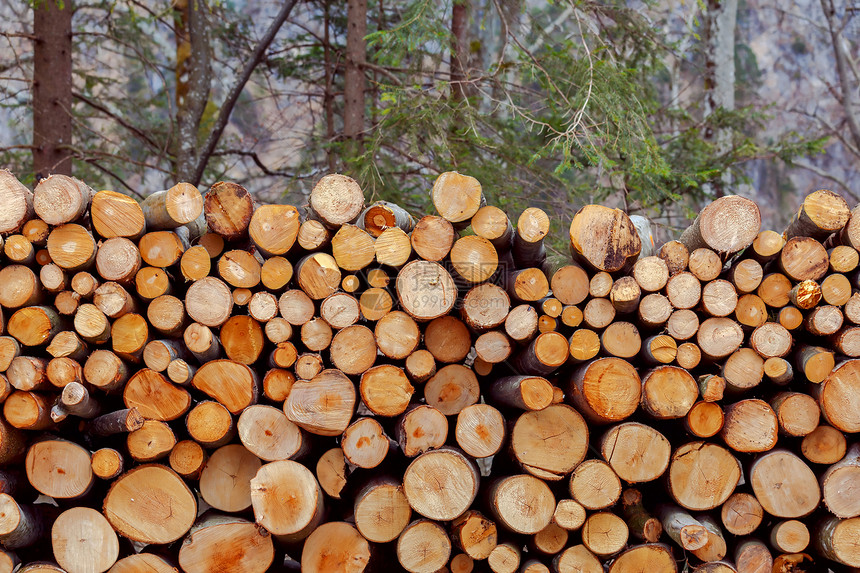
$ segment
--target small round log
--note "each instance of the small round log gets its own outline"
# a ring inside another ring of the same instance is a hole
[[[783,237],[787,240],[797,236],[808,237],[823,240],[833,233],[838,232],[848,223],[851,212],[845,200],[837,194],[824,189],[812,192],[805,197],[798,210],[783,233]]]
[[[245,510],[251,506],[251,481],[262,465],[260,460],[240,444],[230,444],[222,447],[213,452],[202,471],[199,482],[199,488],[201,496],[206,503],[216,509],[227,512],[237,512]]]
[[[186,479],[193,480],[198,480],[205,465],[207,460],[207,455],[203,448],[196,442],[192,440],[184,440],[177,443],[174,447],[169,456],[169,462],[170,466],[177,474]]]
[[[400,303],[404,310],[418,321],[427,321],[446,314],[452,309],[456,299],[456,289],[453,280],[450,275],[441,265],[428,261],[414,261],[405,265],[398,274],[396,289]]]
[[[699,438],[708,438],[714,436],[722,429],[724,422],[724,414],[722,408],[714,402],[700,401],[693,405],[685,419],[685,426],[690,433]]]
[[[217,234],[227,241],[234,241],[245,237],[255,208],[253,197],[243,186],[233,183],[219,181],[212,185],[204,197],[203,207],[207,226],[210,232]]]
[[[686,416],[698,396],[698,388],[692,376],[684,369],[673,366],[659,366],[645,374],[642,379],[642,390],[641,403],[644,410],[652,416],[658,419],[666,419],[681,418]]]
[[[164,294],[169,294],[172,290],[170,278],[164,270],[156,267],[143,267],[135,276],[135,285],[137,293],[140,297],[147,301],[152,300]]]
[[[453,448],[445,447],[426,452],[415,458],[405,471],[403,478],[404,492],[413,510],[429,519],[449,521],[461,515],[471,506],[477,495],[480,477],[477,467],[465,454]]]
[[[400,482],[389,476],[381,476],[370,479],[356,494],[353,509],[356,527],[363,537],[369,541],[376,543],[387,543],[397,538],[409,523],[411,516],[411,509],[405,496]]]
[[[310,381],[296,380],[284,405],[284,411],[289,420],[311,433],[326,436],[334,436],[342,434],[351,420],[356,401],[356,395],[353,383],[339,370],[329,369],[323,371]]]
[[[309,206],[314,216],[330,228],[334,229],[356,220],[364,208],[364,195],[358,183],[350,177],[339,174],[331,174],[323,177],[315,184],[309,199]]]
[[[121,453],[115,449],[109,448],[103,448],[93,452],[91,464],[93,474],[100,479],[109,480],[113,480],[123,473],[125,466],[125,462]]]
[[[398,419],[395,429],[395,437],[402,453],[407,457],[414,457],[429,450],[441,447],[446,441],[448,433],[448,422],[444,414],[432,406],[424,405],[413,405]]]
[[[359,387],[362,400],[369,410],[378,416],[397,416],[403,413],[406,409],[414,392],[414,388],[401,368],[391,365],[380,365],[371,368],[362,374]]]
[[[701,350],[695,343],[687,342],[678,345],[676,360],[677,364],[681,367],[690,370],[698,366],[701,360]]]
[[[297,237],[300,224],[298,209],[290,205],[264,205],[255,209],[251,218],[248,229],[250,239],[259,250],[268,257],[286,254],[292,247]]]
[[[805,436],[801,443],[801,451],[804,457],[812,463],[821,464],[832,464],[837,462],[843,458],[847,450],[847,442],[845,436],[838,430],[830,426],[825,425],[821,425]]]
[[[505,322],[510,310],[510,299],[504,289],[489,283],[485,283],[470,289],[463,298],[462,307],[462,314],[465,322],[472,328],[478,331],[483,331],[499,327]]]
[[[475,458],[484,458],[494,455],[500,451],[506,435],[505,419],[499,411],[491,406],[484,404],[475,404],[462,409],[458,415],[455,430],[455,436],[458,446],[469,455]]]
[[[0,174],[0,201],[5,207],[0,215],[0,233],[18,232],[30,218],[34,217],[34,194],[25,186],[7,169],[1,169]]]
[[[629,483],[637,483],[651,481],[662,475],[669,467],[671,448],[665,436],[653,428],[637,422],[628,422],[611,427],[600,440],[600,453],[620,478]],[[639,452],[646,451],[650,454],[643,457]]]
[[[136,462],[152,462],[167,456],[176,444],[175,434],[166,423],[154,420],[146,420],[141,428],[130,433],[127,438],[126,445],[129,454]]]
[[[361,468],[370,469],[378,467],[384,460],[390,449],[390,441],[379,422],[373,418],[366,417],[357,419],[345,429],[341,439],[341,446],[344,456],[351,465]]]
[[[629,533],[628,527],[623,519],[610,512],[599,512],[591,515],[587,518],[582,528],[582,543],[594,554],[603,557],[607,557],[621,551],[627,544]]]
[[[852,567],[860,567],[860,550],[857,545],[856,540],[860,534],[860,518],[854,518],[841,520],[831,516],[819,522],[813,532],[813,541],[814,545],[821,555],[838,563]]]
[[[705,248],[698,248],[691,252],[688,263],[688,270],[702,282],[707,282],[715,280],[722,271],[722,262],[719,255],[711,249]]]
[[[754,292],[759,286],[763,278],[763,269],[761,264],[754,259],[744,259],[733,264],[728,274],[728,278],[735,287],[738,293],[745,294]]]
[[[853,247],[845,245],[840,245],[828,250],[828,254],[830,259],[830,271],[836,273],[849,273],[857,268],[860,258],[860,254]]]
[[[777,523],[771,529],[769,539],[771,546],[778,551],[784,553],[800,553],[806,549],[810,541],[810,534],[809,530],[805,524],[797,520],[786,520]]]
[[[51,408],[54,401],[52,396],[44,393],[20,391],[13,391],[6,399],[3,404],[3,417],[12,427],[24,430],[45,430],[54,426],[51,414]]]
[[[551,521],[556,505],[556,501],[552,492],[545,482],[533,476],[524,474],[511,476],[494,481],[491,485],[488,492],[489,502],[491,511],[500,524],[512,531],[522,534],[536,534],[547,526]]]
[[[657,256],[649,256],[636,261],[632,271],[633,277],[642,290],[650,293],[662,290],[666,285],[670,275],[668,265],[664,260]]]
[[[447,416],[458,414],[462,409],[477,402],[480,395],[480,388],[476,377],[471,368],[458,364],[450,364],[438,370],[436,374],[427,381],[424,387],[424,396],[427,404],[434,407]]]
[[[182,388],[175,386],[166,380],[162,374],[148,369],[142,369],[135,373],[129,380],[123,390],[123,399],[127,408],[137,408],[144,418],[163,421],[171,421],[177,419],[186,413],[191,405],[191,397],[188,391]]]
[[[736,536],[748,535],[757,529],[762,522],[764,514],[762,506],[754,495],[739,492],[731,495],[722,506],[720,514],[722,523],[726,530]]]
[[[233,306],[233,299],[229,287],[220,279],[213,277],[205,277],[189,285],[185,298],[185,308],[190,318],[196,322],[211,327],[218,327],[225,323],[231,314]]]
[[[572,498],[588,510],[599,510],[607,508],[615,504],[620,499],[622,486],[619,478],[608,464],[600,460],[593,459],[584,461],[578,465],[571,475],[569,489]]]
[[[256,522],[283,541],[297,541],[307,538],[322,523],[323,511],[323,493],[314,475],[302,465],[294,461],[282,460],[264,464],[250,481],[250,496]],[[310,552],[306,543],[303,558]]]

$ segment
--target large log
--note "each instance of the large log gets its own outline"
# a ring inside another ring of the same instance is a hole
[[[824,240],[831,234],[842,230],[848,221],[851,213],[847,204],[842,197],[828,190],[821,189],[813,192],[806,196],[782,235],[786,240],[799,236],[811,237],[820,240]]]
[[[307,538],[323,520],[323,494],[319,484],[313,474],[301,464],[287,460],[269,462],[261,467],[250,481],[250,498],[256,521],[278,539],[286,541],[297,541]]]
[[[0,233],[18,232],[23,226],[34,214],[34,194],[25,186],[7,169],[1,169],[0,174],[0,202],[5,206],[0,217]]]
[[[619,358],[610,357],[598,359],[578,368],[571,377],[569,392],[570,399],[580,412],[589,420],[596,423],[608,423],[620,421],[630,416],[637,408],[641,395],[641,382],[634,368],[626,361]]]
[[[641,240],[627,214],[620,210],[594,205],[581,208],[574,216],[570,228],[571,250],[586,263],[599,271],[615,272],[632,267],[641,250]]]
[[[759,232],[761,224],[761,216],[757,205],[749,199],[735,195],[730,195],[719,198],[708,205],[700,212],[691,226],[686,229],[679,239],[690,251],[704,247],[711,249],[725,258],[751,245]]]
[[[275,551],[271,536],[249,521],[232,516],[221,515],[211,512],[200,517],[183,541],[178,557],[179,564],[183,571],[190,573],[204,573],[215,570],[231,569],[235,571],[250,572],[267,570],[274,560]]]
[[[751,466],[749,472],[752,489],[765,511],[777,517],[786,518],[805,517],[817,507],[821,498],[821,492],[815,474],[799,457],[788,451],[781,449],[775,449],[761,455]]]
[[[203,208],[208,229],[228,241],[236,240],[246,236],[254,210],[254,199],[245,188],[234,183],[224,182],[217,182],[210,187],[204,198]]]
[[[523,470],[542,479],[552,481],[560,480],[571,472],[586,456],[589,432],[584,419],[576,410],[566,404],[555,404],[539,411],[527,412],[518,417],[511,431],[510,445],[512,454]]]
[[[434,183],[431,193],[432,201],[439,215],[456,227],[461,228],[467,226],[469,221],[486,202],[482,192],[481,184],[475,178],[455,172],[446,172],[439,175]]]

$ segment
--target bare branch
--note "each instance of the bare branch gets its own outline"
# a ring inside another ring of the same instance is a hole
[[[264,164],[256,151],[237,149],[226,149],[212,152],[212,156],[221,156],[234,155],[248,157],[252,160],[265,175],[285,177],[296,179],[307,178],[309,175],[301,175],[287,171],[271,169]]]
[[[19,149],[35,150],[37,147],[33,145],[20,144],[22,145],[12,145],[8,146],[0,147],[0,151],[9,151]]]
[[[856,147],[860,147],[860,121],[856,114],[856,103],[854,99],[854,87],[850,84],[848,60],[850,56],[846,52],[844,40],[836,20],[836,11],[832,0],[821,0],[821,6],[828,24],[836,61],[836,66],[840,83],[842,102],[848,126]]]
[[[199,185],[209,159],[213,153],[228,123],[233,110],[244,88],[256,67],[262,60],[269,46],[272,42],[283,24],[299,0],[288,0],[273,21],[263,37],[257,45],[251,57],[247,62],[240,76],[229,92],[226,99],[221,105],[218,117],[199,156],[196,167],[193,172],[192,184]]]
[[[835,183],[839,186],[856,202],[858,198],[846,182],[830,173],[821,169],[813,164],[807,164],[796,161],[792,161],[790,164],[797,167],[810,171],[818,176],[829,180]]]
[[[122,117],[111,111],[104,106],[82,94],[77,92],[73,92],[73,97],[78,100],[110,117],[120,125],[137,136],[155,150],[161,151],[161,146],[151,138],[147,133],[132,125]]]
[[[35,35],[26,33],[12,32],[0,32],[0,36],[8,38],[21,38],[28,39],[32,41],[36,41],[38,39]]]
[[[95,157],[87,156],[83,151],[72,146],[64,146],[72,152],[74,158],[86,162],[114,179],[131,193],[141,199],[145,197],[132,187],[121,177],[116,173],[110,169],[101,165]]]

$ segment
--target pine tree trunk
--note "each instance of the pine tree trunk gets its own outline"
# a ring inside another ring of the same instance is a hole
[[[72,113],[72,25],[73,4],[69,1],[48,0],[35,5],[33,31],[37,39],[34,43],[33,72],[33,170],[38,180],[53,173],[71,175]]]
[[[346,69],[344,75],[344,96],[343,135],[348,140],[354,141],[359,139],[364,129],[365,101],[365,87],[364,66],[366,55],[366,46],[364,38],[367,32],[367,0],[348,0],[346,60]],[[360,148],[357,144],[353,151],[358,152]]]

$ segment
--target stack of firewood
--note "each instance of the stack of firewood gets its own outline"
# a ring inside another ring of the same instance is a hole
[[[40,181],[32,192],[7,171],[0,171],[0,335],[0,571],[89,573],[168,572],[360,571],[558,573],[826,571],[828,567],[860,567],[860,444],[849,442],[860,429],[860,212],[829,190],[810,193],[784,232],[762,231],[758,206],[739,196],[723,196],[706,207],[680,238],[656,249],[648,230],[619,210],[590,204],[575,213],[570,227],[571,263],[551,270],[544,245],[551,219],[541,208],[527,208],[515,222],[485,201],[477,179],[444,172],[432,187],[435,214],[416,219],[396,204],[366,204],[357,182],[340,174],[323,177],[310,194],[306,217],[293,205],[258,205],[242,186],[219,181],[204,194],[184,182],[140,201],[57,174]]]

